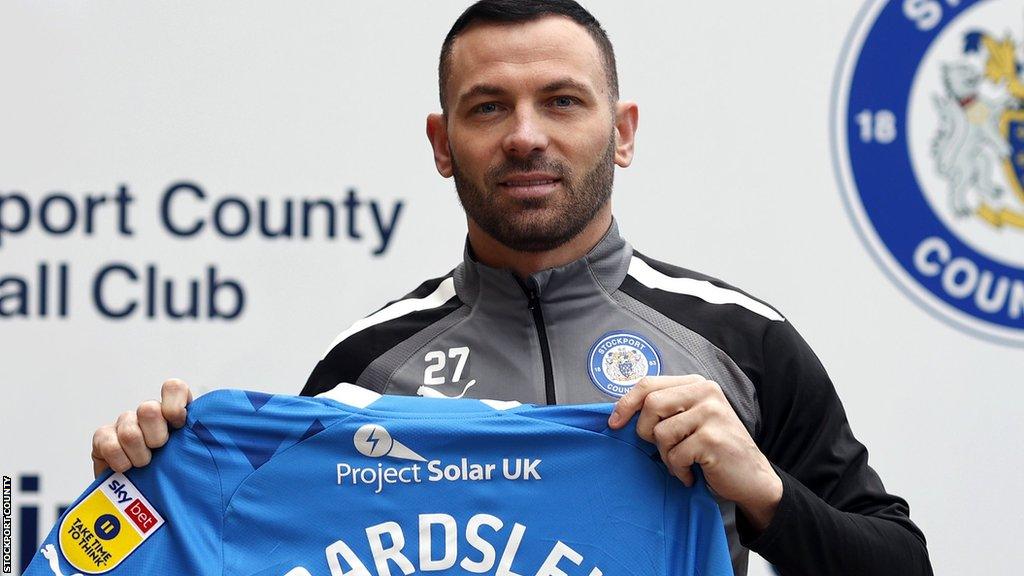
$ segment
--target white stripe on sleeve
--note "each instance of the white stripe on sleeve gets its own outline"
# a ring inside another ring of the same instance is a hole
[[[398,301],[355,323],[336,337],[324,353],[324,358],[340,343],[354,334],[378,324],[389,321],[414,312],[440,307],[455,295],[454,279],[450,277],[440,283],[434,292],[422,298],[414,298]]]
[[[679,294],[691,295],[713,304],[735,304],[743,307],[770,320],[777,321],[786,321],[781,315],[770,307],[740,292],[719,287],[707,281],[688,278],[674,278],[657,271],[640,258],[633,256],[629,267],[628,274],[645,286]]]

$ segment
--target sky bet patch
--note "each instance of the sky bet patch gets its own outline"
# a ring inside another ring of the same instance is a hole
[[[164,524],[164,520],[134,485],[122,473],[115,473],[68,511],[60,525],[59,543],[63,555],[72,566],[84,573],[97,574],[112,570]]]

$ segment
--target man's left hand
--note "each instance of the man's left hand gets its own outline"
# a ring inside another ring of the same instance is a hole
[[[763,453],[759,449],[730,405],[718,384],[698,375],[646,377],[618,401],[608,423],[614,429],[622,428],[639,411],[636,429],[640,437],[656,445],[663,461],[671,473],[689,487],[695,483],[691,465],[699,464],[709,486],[720,496],[735,503],[755,529],[762,532],[773,518],[783,491],[782,482]]]

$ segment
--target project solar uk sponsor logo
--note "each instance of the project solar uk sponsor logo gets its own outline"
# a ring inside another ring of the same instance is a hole
[[[364,456],[375,459],[382,458],[407,461],[412,463],[397,465],[384,460],[368,465],[364,462],[340,462],[336,464],[337,486],[365,486],[373,488],[373,494],[380,494],[389,486],[442,482],[485,481],[500,479],[512,481],[538,481],[542,479],[540,471],[541,459],[523,458],[503,458],[493,461],[475,461],[464,457],[455,462],[425,458],[397,440],[382,426],[375,424],[367,424],[360,427],[353,436],[353,443],[357,451]]]
[[[876,1],[865,8],[850,34],[836,78],[832,119],[834,160],[846,207],[862,239],[888,275],[917,303],[950,324],[973,335],[1008,344],[1024,345],[1024,74],[1024,0],[918,0],[911,2]]]

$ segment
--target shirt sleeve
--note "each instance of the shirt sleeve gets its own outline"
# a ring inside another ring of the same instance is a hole
[[[764,337],[765,378],[760,388],[763,425],[757,442],[783,481],[784,493],[771,524],[758,535],[739,513],[736,522],[742,544],[769,560],[784,575],[836,575],[859,574],[911,576],[932,574],[924,535],[910,519],[907,501],[886,492],[880,478],[868,464],[868,451],[854,436],[833,385],[818,359],[789,322],[772,323]]]
[[[218,471],[210,452],[189,427],[173,432],[167,444],[155,454],[150,465],[121,474],[109,471],[94,482],[57,521],[26,570],[23,576],[74,576],[87,573],[119,575],[187,574],[198,576],[221,575],[223,570],[221,535],[223,508]]]

